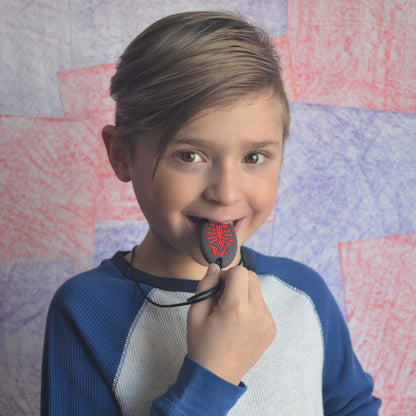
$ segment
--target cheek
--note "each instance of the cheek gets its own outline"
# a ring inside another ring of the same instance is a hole
[[[157,204],[160,210],[161,206],[166,209],[180,209],[193,201],[198,193],[198,188],[197,181],[193,181],[191,177],[185,177],[168,173],[162,173],[160,176],[156,177],[153,184],[152,193],[155,204]]]
[[[276,200],[277,194],[278,180],[278,176],[274,175],[270,175],[260,179],[256,182],[262,184],[262,186],[256,186],[253,193],[253,200],[257,209],[260,211],[271,211],[273,208]]]

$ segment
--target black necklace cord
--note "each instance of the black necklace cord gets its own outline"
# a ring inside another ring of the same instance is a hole
[[[167,308],[185,306],[200,302],[213,297],[219,293],[222,288],[223,283],[221,281],[213,287],[209,289],[194,295],[188,298],[185,302],[170,304],[161,304],[154,301],[148,297],[142,288],[137,280],[133,278],[132,270],[136,246],[132,250],[131,258],[129,264],[127,272],[128,277],[135,282],[139,290],[146,300],[152,304],[159,307],[163,308]],[[222,259],[220,256],[216,261],[220,268],[222,267]]]

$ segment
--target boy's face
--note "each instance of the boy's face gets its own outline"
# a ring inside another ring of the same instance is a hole
[[[198,245],[199,230],[202,220],[207,219],[218,222],[233,222],[240,247],[268,217],[274,207],[282,155],[282,115],[278,98],[269,94],[260,94],[225,107],[215,107],[202,113],[182,128],[168,145],[152,178],[157,144],[155,140],[143,138],[138,143],[135,156],[128,168],[138,202],[149,224],[148,234],[138,250],[139,261],[146,271],[158,274],[194,277],[202,277],[206,266]],[[232,265],[238,264],[239,254]]]

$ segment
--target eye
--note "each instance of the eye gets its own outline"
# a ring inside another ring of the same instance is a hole
[[[245,156],[243,160],[245,163],[252,164],[259,164],[265,161],[266,157],[267,156],[262,153],[258,152],[251,152]]]
[[[178,154],[178,158],[182,161],[187,163],[202,162],[203,160],[202,158],[197,152],[193,151],[183,151]]]

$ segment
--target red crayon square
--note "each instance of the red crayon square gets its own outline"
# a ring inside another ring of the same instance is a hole
[[[364,368],[375,377],[375,394],[383,400],[383,415],[413,416],[416,408],[416,256],[416,233],[412,233],[352,242],[339,243],[339,249],[345,293],[348,322],[353,344]]]
[[[114,111],[115,104],[109,92],[111,76],[115,73],[115,62],[110,64],[100,65],[58,72],[57,76],[64,114],[66,118],[86,119],[93,112]]]
[[[316,1],[288,0],[288,13],[287,30],[290,40],[298,98],[301,102],[405,112],[416,112],[416,96],[415,92],[416,78],[415,64],[416,60],[416,33],[415,29],[416,2],[412,0],[394,1],[354,0],[343,1],[321,0]]]
[[[73,259],[75,272],[89,268],[92,260],[93,236],[97,182],[97,147],[95,134],[90,122],[11,116],[0,116],[0,175],[3,186],[1,192],[2,209],[0,215],[0,229],[2,237],[0,241],[0,261],[62,259],[66,258]]]

